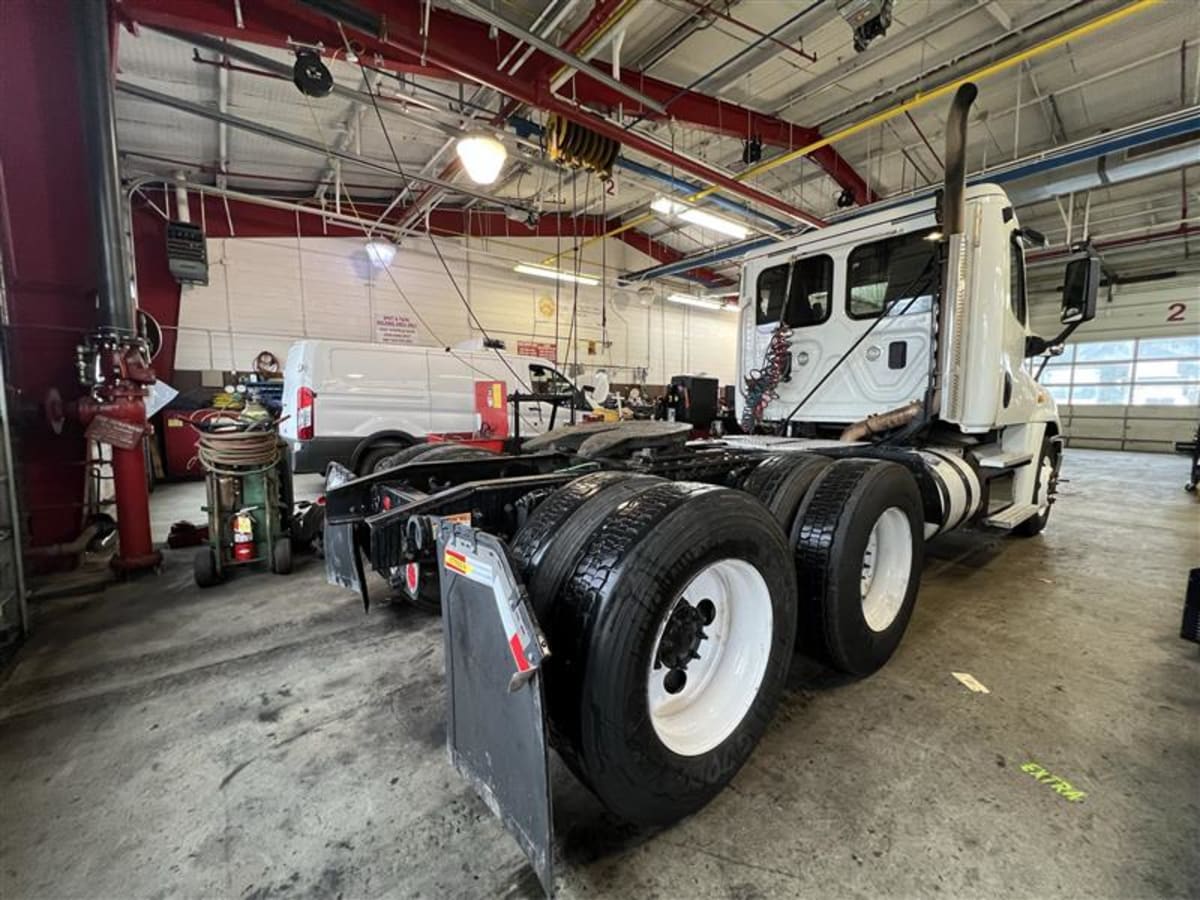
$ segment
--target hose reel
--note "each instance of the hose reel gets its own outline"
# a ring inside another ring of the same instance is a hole
[[[545,126],[546,150],[550,159],[577,168],[584,168],[596,172],[605,180],[611,179],[613,167],[622,147],[618,141],[603,136],[585,127],[556,115],[550,115]]]

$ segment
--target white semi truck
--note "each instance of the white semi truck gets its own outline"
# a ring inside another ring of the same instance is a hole
[[[796,646],[855,676],[875,672],[897,650],[916,602],[925,540],[967,524],[1035,535],[1047,525],[1061,459],[1060,426],[1054,402],[1026,368],[1029,356],[1053,351],[1078,324],[1094,316],[1100,261],[1085,252],[1065,267],[1061,334],[1046,339],[1029,333],[1023,251],[1035,234],[1021,228],[1002,189],[986,185],[963,191],[963,141],[973,85],[956,96],[948,127],[946,184],[938,197],[912,201],[785,241],[744,264],[740,304],[741,434],[689,443],[686,425],[653,422],[577,425],[533,438],[514,454],[490,454],[467,448],[425,459],[414,449],[401,467],[360,478],[334,465],[328,475],[325,548],[330,580],[369,596],[363,561],[444,614],[451,759],[515,835],[547,889],[553,886],[548,745],[616,815],[637,823],[670,823],[701,808],[729,781],[755,748],[780,697]]]

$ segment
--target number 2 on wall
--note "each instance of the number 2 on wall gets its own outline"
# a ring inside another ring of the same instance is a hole
[[[1168,314],[1166,318],[1166,322],[1179,322],[1184,321],[1187,305],[1182,302],[1175,302],[1168,305]]]

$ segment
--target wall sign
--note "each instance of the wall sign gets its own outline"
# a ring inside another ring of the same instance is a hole
[[[523,356],[531,356],[543,358],[552,361],[556,361],[556,345],[552,342],[524,341],[518,341],[517,346],[517,354]]]
[[[374,323],[375,341],[381,343],[415,345],[417,341],[417,326],[414,320],[405,315],[392,313],[376,313]]]
[[[1168,313],[1166,319],[1167,322],[1180,322],[1185,321],[1187,309],[1187,304],[1183,302],[1173,302],[1168,305]]]

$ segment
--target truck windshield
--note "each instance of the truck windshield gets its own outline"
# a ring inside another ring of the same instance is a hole
[[[833,261],[829,255],[819,255],[791,262],[791,285],[788,291],[789,263],[784,263],[762,270],[757,279],[756,324],[778,323],[782,316],[786,324],[793,328],[803,327],[822,323],[828,318],[832,293]]]
[[[925,232],[915,232],[860,245],[850,253],[847,264],[847,314],[854,319],[876,318],[890,305],[889,315],[915,314],[929,311],[931,302],[929,291],[933,281],[936,244],[927,239]]]

